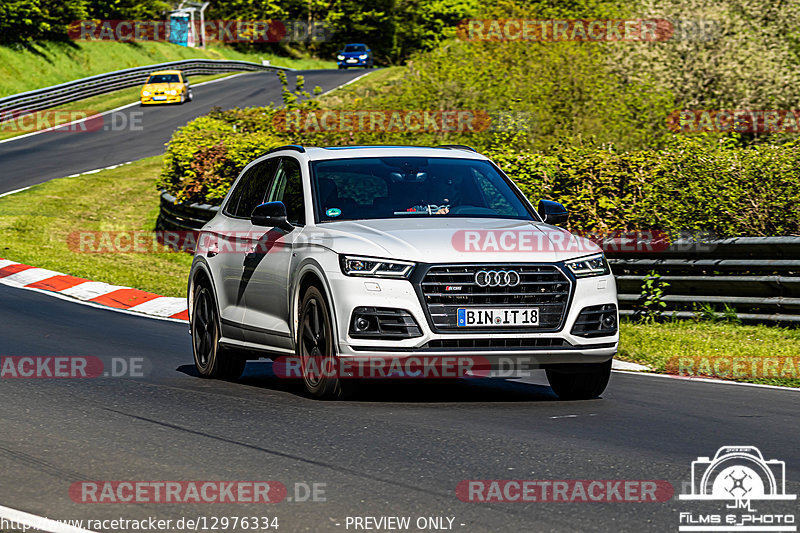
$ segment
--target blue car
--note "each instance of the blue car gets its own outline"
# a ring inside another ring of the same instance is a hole
[[[348,44],[337,54],[337,63],[339,69],[346,69],[349,67],[354,67],[373,68],[373,58],[371,50],[364,44]]]

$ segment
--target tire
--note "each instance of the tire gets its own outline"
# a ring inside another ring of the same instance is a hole
[[[546,374],[551,387],[558,397],[563,400],[584,400],[596,398],[602,394],[606,388],[610,378],[612,362],[610,359],[609,362],[587,365],[578,372],[562,371],[547,369]]]
[[[189,90],[187,94],[187,101],[190,102],[193,100],[193,95],[191,90]]]
[[[215,301],[210,289],[204,285],[198,285],[194,299],[190,327],[192,335],[192,343],[195,366],[201,377],[228,380],[235,380],[240,377],[246,364],[246,359],[238,356],[232,351],[221,346],[219,342],[221,328]]]
[[[325,297],[317,287],[311,286],[306,290],[301,302],[298,325],[298,337],[296,345],[296,354],[300,361],[302,369],[302,380],[306,390],[311,396],[319,399],[332,400],[345,398],[352,388],[346,387],[336,375],[337,357],[335,347],[335,334],[328,305]],[[328,368],[334,372],[321,372],[320,370]]]

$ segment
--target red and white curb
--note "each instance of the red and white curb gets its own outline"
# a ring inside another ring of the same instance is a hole
[[[164,319],[188,321],[187,304],[185,298],[167,297],[137,289],[84,279],[41,268],[35,267],[0,258],[0,283],[11,286],[48,292],[98,306]]]

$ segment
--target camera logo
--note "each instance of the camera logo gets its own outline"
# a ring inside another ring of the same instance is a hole
[[[773,459],[766,461],[758,448],[751,446],[724,446],[717,451],[713,459],[701,457],[692,462],[691,475],[691,494],[682,494],[678,497],[682,500],[734,500],[738,501],[761,500],[795,500],[797,495],[786,495],[785,490],[785,462]]]

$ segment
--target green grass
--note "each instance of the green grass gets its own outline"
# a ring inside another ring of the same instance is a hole
[[[303,69],[318,68],[335,68],[335,62],[306,58],[296,59],[264,53],[243,53],[227,47],[211,45],[205,50],[158,42],[129,43],[109,42],[77,42],[73,43],[43,42],[28,47],[18,46],[0,46],[0,97],[58,84],[85,77],[126,68],[179,60],[197,58],[241,60],[259,62],[263,59],[270,60],[272,65]]]
[[[162,156],[145,159],[114,169],[77,177],[56,179],[16,194],[0,198],[0,257],[89,279],[137,288],[168,296],[185,296],[188,273],[192,258],[189,253],[79,253],[71,251],[68,242],[69,233],[81,231],[153,231],[158,213],[159,197],[154,184],[162,164]]]
[[[90,111],[101,113],[139,100],[141,87],[137,86],[64,104],[55,108],[51,108],[39,113],[45,117],[50,118],[51,122],[43,123],[43,128],[18,128],[13,121],[0,124],[0,140],[22,135],[57,124],[53,123],[51,119],[58,118],[58,111]],[[194,86],[200,83],[238,74],[234,72],[191,77],[190,82]],[[68,115],[58,124],[70,122],[73,117]]]
[[[752,376],[750,369],[753,361],[781,357],[794,358],[795,362],[800,362],[800,330],[760,325],[742,325],[720,322],[699,322],[688,320],[676,320],[652,325],[637,324],[626,322],[621,323],[621,339],[618,359],[649,365],[654,371],[664,373],[672,366],[671,374],[678,369],[679,358],[693,358],[698,364],[691,368],[700,371],[702,358],[739,358],[745,364],[738,369]],[[734,380],[764,384],[800,387],[800,368],[790,369],[786,375],[794,378],[737,376]],[[720,367],[721,373],[712,372],[711,378],[733,379],[729,364]],[[713,359],[708,361],[715,364]],[[762,375],[757,371],[756,376]]]
[[[390,92],[394,85],[401,82],[406,71],[406,67],[395,66],[371,72],[367,70],[370,75],[319,98],[321,107],[335,109],[344,107],[353,108],[358,108],[368,102],[373,97],[380,93]]]

